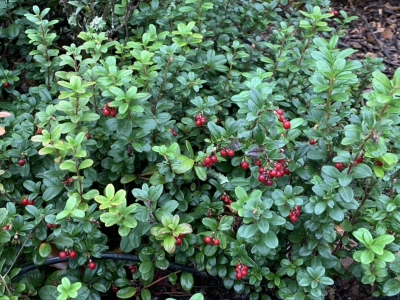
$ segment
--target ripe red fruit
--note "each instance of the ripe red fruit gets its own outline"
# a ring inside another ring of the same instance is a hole
[[[172,127],[170,130],[171,134],[175,137],[178,135],[174,130]]]
[[[335,163],[335,168],[339,170],[339,171],[343,169],[344,167],[343,163]]]
[[[195,117],[195,121],[197,121],[201,119],[201,115],[196,115]]]
[[[266,176],[262,174],[261,173],[258,177],[258,181],[261,182],[266,182],[267,180]]]
[[[25,165],[26,164],[26,160],[24,159],[20,159],[18,162],[19,166],[21,166],[21,167]]]
[[[281,163],[277,163],[275,166],[275,170],[278,171],[282,170],[283,166]]]
[[[220,241],[217,239],[216,238],[213,242],[214,245],[216,246],[220,245]]]
[[[382,167],[383,165],[383,163],[381,161],[377,161],[376,164],[377,166]]]
[[[91,136],[88,132],[86,135],[87,139],[91,139]]]
[[[313,139],[309,141],[309,144],[313,146],[315,145],[315,139],[314,141]]]
[[[40,128],[38,128],[36,132],[38,133],[36,134],[42,134],[42,129]]]
[[[60,251],[59,253],[59,257],[60,259],[64,259],[67,258],[68,255],[67,254],[65,251]]]
[[[244,269],[241,271],[241,275],[244,277],[246,277],[248,275],[248,271]]]
[[[275,112],[279,115],[282,116],[284,113],[285,112],[281,109],[279,109]]]
[[[110,109],[109,113],[110,117],[115,117],[117,115],[117,111],[113,108],[114,109]]]
[[[23,206],[27,206],[29,203],[29,202],[28,198],[23,198],[21,201],[21,205]]]
[[[203,116],[200,120],[202,125],[204,125],[207,121],[208,120],[204,117]]]
[[[195,122],[197,127],[201,127],[202,125],[201,121],[199,120],[198,120]]]
[[[212,242],[212,238],[208,236],[204,238],[204,240],[205,244],[210,245]]]
[[[236,274],[236,278],[237,280],[241,280],[242,278],[243,277],[241,272]]]
[[[364,158],[365,157],[361,156],[356,160],[356,163],[362,163]]]
[[[243,161],[243,163],[242,161],[240,167],[244,170],[248,170],[249,168],[249,163],[247,161]]]
[[[289,130],[291,127],[291,123],[289,121],[285,121],[284,123],[283,121],[283,127],[285,130]]]
[[[115,286],[112,288],[112,290],[115,294],[116,293],[119,291],[119,288]]]
[[[10,83],[6,82],[5,84],[4,82],[4,88],[6,88],[6,89],[10,87]]]
[[[89,261],[88,268],[92,270],[96,269],[97,266],[96,263],[91,261],[90,263]]]
[[[53,228],[53,225],[48,223],[46,224],[47,228]]]
[[[223,148],[220,152],[220,154],[222,157],[226,157],[227,155],[227,151],[224,149]]]
[[[34,205],[34,201],[32,200],[30,201],[28,201],[27,205]]]
[[[176,237],[176,241],[175,244],[179,246],[182,245],[182,239],[178,237],[177,239]]]
[[[71,252],[70,250],[69,256],[72,260],[73,259],[77,257],[78,255],[77,251],[76,250],[72,250]]]
[[[206,157],[204,161],[206,164],[210,164],[211,162],[211,158],[210,157]]]
[[[110,111],[106,108],[107,109],[103,109],[103,116],[107,116],[106,117],[110,115]]]
[[[298,217],[296,216],[297,215],[291,214],[290,213],[289,218],[292,223],[296,223],[298,219]]]
[[[109,104],[111,104],[109,102],[104,105],[106,106],[104,107],[109,108]]]
[[[262,165],[262,161],[260,159],[256,159],[254,162],[255,165],[257,166],[261,166]]]
[[[218,162],[218,158],[214,155],[211,155],[210,158],[212,162],[213,163],[217,163]]]
[[[225,150],[227,151],[227,155],[230,157],[234,157],[235,155],[235,154],[234,150],[230,149]]]
[[[335,10],[336,11],[331,11],[331,14],[335,17],[339,15],[339,12]]]

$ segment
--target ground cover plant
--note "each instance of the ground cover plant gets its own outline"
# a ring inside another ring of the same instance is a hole
[[[195,284],[192,272],[201,272],[221,279],[225,288],[253,299],[323,299],[333,293],[335,279],[355,279],[371,288],[374,296],[400,294],[399,272],[400,188],[397,178],[400,128],[400,70],[390,79],[381,72],[383,67],[379,59],[351,60],[352,49],[339,50],[337,46],[343,30],[353,18],[330,9],[328,0],[311,0],[292,3],[285,1],[174,0],[168,1],[106,1],[90,2],[82,0],[48,4],[49,8],[33,1],[8,1],[0,5],[1,30],[0,105],[0,226],[0,299],[98,299],[109,290],[119,298],[151,299],[151,287],[164,278],[190,292]],[[53,264],[60,261],[66,263],[57,268],[22,268],[33,265]],[[160,279],[156,270],[169,270],[174,265],[182,268]],[[192,299],[203,299],[197,293]]]

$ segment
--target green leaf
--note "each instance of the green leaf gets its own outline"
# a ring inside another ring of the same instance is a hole
[[[218,226],[218,224],[216,220],[211,218],[203,218],[202,221],[203,224],[208,228],[213,231],[217,230]]]
[[[189,171],[193,168],[194,162],[194,160],[182,155],[181,155],[176,158],[176,159],[171,165],[173,172],[177,174],[181,174],[185,173]]]
[[[83,161],[82,161],[79,166],[80,171],[82,169],[84,169],[92,166],[94,162],[93,161],[92,159],[87,159]]]
[[[207,125],[207,126],[209,129],[214,138],[217,138],[215,139],[219,140],[226,134],[226,130],[223,127],[219,126],[212,122],[208,122]]]
[[[400,281],[397,279],[395,279],[391,278],[384,282],[382,290],[383,294],[390,297],[393,296],[400,294]]]
[[[340,187],[338,191],[342,199],[346,202],[351,202],[354,198],[354,194],[353,190],[350,186],[346,186],[344,187]]]
[[[395,239],[394,236],[387,234],[386,234],[378,237],[374,240],[372,244],[374,245],[385,246],[388,244],[392,243],[394,240]]]
[[[60,169],[63,170],[67,170],[71,172],[75,172],[76,174],[76,163],[74,161],[70,160],[67,160],[63,162],[60,165]]]
[[[194,166],[195,171],[197,176],[200,180],[205,181],[207,179],[207,175],[206,170],[204,167],[200,166]]]
[[[375,256],[373,252],[374,251],[369,250],[365,250],[361,252],[360,259],[361,263],[365,264],[369,264],[374,260]]]
[[[180,283],[183,289],[188,292],[192,289],[194,283],[194,279],[192,274],[188,272],[183,272],[180,279]]]
[[[3,224],[7,217],[8,213],[7,209],[5,208],[0,208],[0,225]]]
[[[350,175],[355,179],[357,179],[368,178],[372,176],[372,171],[370,167],[364,164],[358,164],[351,170]]]
[[[132,287],[127,287],[119,290],[116,295],[117,295],[118,298],[123,299],[128,299],[132,297],[136,294],[136,288]]]
[[[47,258],[50,254],[52,250],[51,245],[47,243],[42,243],[39,247],[39,255],[45,258]]]

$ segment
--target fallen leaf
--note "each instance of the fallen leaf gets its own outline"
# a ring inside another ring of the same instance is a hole
[[[393,37],[393,32],[391,28],[389,27],[385,28],[385,29],[382,34],[383,38],[386,39],[391,40]]]

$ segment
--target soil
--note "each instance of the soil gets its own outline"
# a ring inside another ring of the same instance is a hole
[[[362,59],[368,56],[382,58],[386,68],[384,72],[391,78],[396,70],[400,65],[400,4],[399,0],[351,0],[332,0],[332,9],[338,11],[343,10],[350,16],[356,16],[359,18],[352,22],[349,27],[344,38],[340,42],[339,46],[343,48],[352,48],[359,51],[353,55],[353,59]]]

